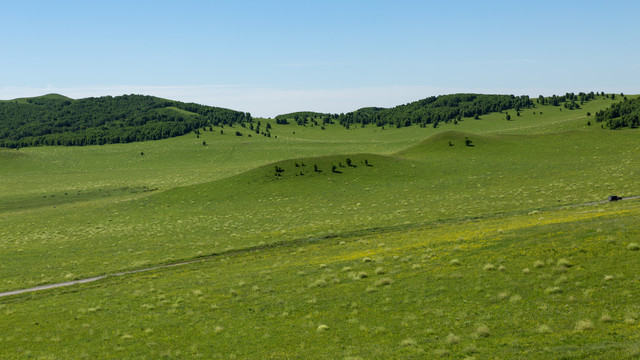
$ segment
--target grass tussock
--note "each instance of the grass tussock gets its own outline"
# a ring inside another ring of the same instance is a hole
[[[575,325],[574,330],[577,332],[582,332],[592,330],[595,328],[594,323],[589,319],[582,319],[584,320],[579,320]]]
[[[547,334],[552,332],[549,326],[542,324],[544,325],[540,325],[536,330],[537,333],[542,334]]]
[[[558,260],[556,265],[559,267],[569,268],[573,266],[572,262],[570,260],[563,258]]]
[[[485,325],[479,325],[476,329],[474,333],[475,336],[479,338],[484,338],[489,337],[491,333],[489,327]]]
[[[374,286],[379,287],[388,286],[392,284],[393,282],[394,281],[390,278],[386,277],[378,280],[374,283]]]
[[[545,293],[550,295],[559,294],[563,292],[562,288],[558,286],[554,286],[556,287],[549,287],[545,289]]]
[[[483,271],[494,271],[496,269],[495,265],[491,264],[485,264],[483,267]]]
[[[460,337],[452,333],[450,333],[446,336],[445,341],[446,343],[452,345],[452,344],[456,344],[460,342]]]
[[[605,323],[612,322],[613,320],[611,316],[607,313],[605,313],[600,317],[600,321]]]
[[[407,339],[403,339],[400,343],[401,346],[407,347],[411,346],[415,346],[417,345],[417,341],[412,338],[405,338]]]

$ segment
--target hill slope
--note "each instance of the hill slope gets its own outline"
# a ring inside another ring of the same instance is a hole
[[[318,358],[369,359],[424,358],[631,359],[639,356],[638,327],[640,308],[633,289],[638,286],[640,201],[632,200],[586,206],[567,206],[605,199],[607,195],[637,196],[637,131],[607,131],[587,124],[586,112],[606,107],[600,98],[573,112],[542,104],[507,122],[503,112],[433,128],[394,128],[325,126],[273,125],[274,138],[235,136],[232,128],[152,142],[98,146],[0,150],[0,291],[168,264],[176,266],[131,274],[109,276],[93,283],[0,298],[0,345],[2,358],[54,357],[67,358]],[[167,184],[161,190],[145,195],[127,195],[131,190],[144,191],[145,181]],[[174,263],[192,259],[200,262],[180,266]]]

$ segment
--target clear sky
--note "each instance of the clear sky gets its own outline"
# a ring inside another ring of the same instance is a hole
[[[348,112],[364,106],[393,106],[434,95],[463,92],[547,95],[584,91],[640,93],[640,0],[529,1],[329,0],[315,1],[259,0],[200,1],[130,0],[88,1],[6,1],[0,8],[0,100],[56,92],[75,98],[132,93],[153,95],[252,112],[253,116],[270,116],[293,111]]]

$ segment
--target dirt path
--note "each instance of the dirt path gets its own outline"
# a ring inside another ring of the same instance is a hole
[[[4,292],[0,293],[0,298],[3,297],[51,289],[87,283],[93,282],[105,279],[109,277],[115,277],[156,270],[192,264],[206,261],[212,259],[215,255],[194,260],[180,262],[141,269],[128,271],[82,279],[59,283],[39,286],[35,287]],[[572,207],[588,206],[601,204],[609,202],[607,199],[602,201],[569,205],[561,206],[561,208]],[[640,196],[623,197],[619,201],[636,199],[640,199]]]
[[[116,273],[110,275],[106,275],[76,280],[60,283],[39,286],[35,287],[4,292],[0,293],[0,297],[15,295],[32,292],[57,288],[62,287],[93,282],[104,279],[108,277],[112,277],[123,276],[138,273],[151,271],[159,269],[167,268],[186,265],[205,261],[210,258],[199,259],[164,265],[142,269],[128,271]]]
[[[569,205],[569,207],[573,207],[588,206],[592,205],[603,204],[611,201],[607,200],[602,200],[604,201],[592,202],[588,203],[578,204]],[[640,196],[631,196],[633,197],[629,197],[621,198],[618,200],[617,201],[627,200],[636,199],[640,198]]]

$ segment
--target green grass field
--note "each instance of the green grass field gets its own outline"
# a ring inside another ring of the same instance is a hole
[[[640,159],[638,130],[609,131],[588,123],[587,111],[593,113],[613,102],[600,96],[576,111],[541,105],[507,121],[502,113],[433,128],[321,127],[272,124],[271,139],[238,127],[213,130],[155,142],[83,147],[43,147],[0,151],[0,292],[201,258],[204,262],[110,278],[94,283],[0,298],[0,358],[337,358],[341,359],[436,358],[634,358],[640,355],[638,284],[640,230],[635,226],[640,210],[639,199],[577,208],[569,205],[603,200],[609,195],[640,196],[638,164]],[[475,146],[464,146],[467,137]]]

